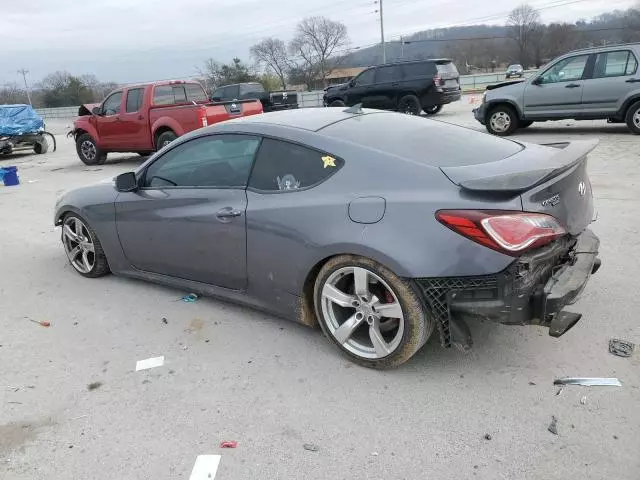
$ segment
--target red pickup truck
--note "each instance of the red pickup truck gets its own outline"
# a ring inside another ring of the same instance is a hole
[[[148,155],[168,144],[176,138],[192,130],[233,118],[263,113],[261,101],[255,99],[210,103],[205,92],[200,84],[194,82],[174,81],[166,81],[125,87],[113,92],[100,104],[91,104],[80,106],[79,117],[74,122],[74,127],[68,136],[74,136],[78,157],[87,165],[103,164],[109,152],[134,152],[143,155]]]

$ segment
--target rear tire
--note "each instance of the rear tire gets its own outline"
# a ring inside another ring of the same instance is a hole
[[[344,354],[357,364],[371,368],[382,369],[399,366],[411,358],[426,342],[434,331],[435,322],[425,309],[418,294],[410,283],[400,278],[385,267],[370,259],[352,255],[342,255],[330,259],[321,269],[315,281],[314,302],[317,318],[324,333]],[[359,286],[356,292],[356,282]]]
[[[428,115],[434,115],[440,112],[441,111],[443,106],[441,105],[434,105],[429,107],[423,108],[424,112]]]
[[[625,118],[625,121],[630,131],[635,134],[640,136],[640,100],[632,105],[630,107],[627,111]]]
[[[507,105],[498,105],[490,110],[487,116],[486,127],[489,133],[499,136],[507,136],[513,133],[519,126],[519,121],[516,113],[514,109]]]
[[[47,153],[49,146],[47,140],[43,138],[41,142],[36,142],[33,149],[35,154],[43,154]]]
[[[345,105],[345,103],[341,100],[334,100],[328,105],[331,107],[344,107]]]
[[[160,150],[172,142],[177,138],[178,138],[176,134],[172,131],[166,131],[159,135],[156,142],[156,150]]]
[[[410,115],[420,115],[422,108],[419,100],[417,96],[413,95],[406,95],[399,100],[397,110],[398,112]]]
[[[89,134],[85,133],[77,137],[76,142],[76,148],[78,156],[83,163],[87,165],[94,165],[103,164],[106,160],[107,154],[100,149],[93,138]]]

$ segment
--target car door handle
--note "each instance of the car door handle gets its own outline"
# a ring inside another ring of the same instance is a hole
[[[229,207],[225,207],[217,212],[216,216],[220,219],[228,219],[241,216],[242,215],[242,211],[233,209],[234,208]]]
[[[626,80],[626,83],[635,83],[640,82],[640,78],[636,79],[630,79]]]
[[[399,82],[394,82],[390,85],[394,86],[398,86],[399,84]]]
[[[577,88],[581,86],[580,84],[569,84],[564,87],[566,88]]]

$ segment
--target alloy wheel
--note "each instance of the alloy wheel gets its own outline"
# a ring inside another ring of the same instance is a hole
[[[343,348],[360,357],[370,359],[381,359],[393,353],[399,346],[403,338],[405,323],[402,307],[395,293],[381,277],[371,271],[361,267],[344,267],[335,271],[327,279],[321,292],[321,308],[328,331]]]
[[[635,126],[640,129],[640,109],[637,109],[632,118],[632,120]]]
[[[83,155],[86,159],[90,161],[94,160],[97,154],[97,152],[96,147],[94,143],[88,140],[86,140],[82,142],[81,147],[81,151]]]
[[[491,115],[490,120],[490,124],[493,130],[497,132],[502,133],[506,132],[510,128],[512,120],[510,116],[507,112],[501,111],[497,111]]]
[[[95,250],[95,246],[92,240],[86,225],[78,218],[74,216],[70,216],[65,219],[62,229],[62,239],[67,257],[74,268],[81,273],[89,273],[94,267],[96,259]]]

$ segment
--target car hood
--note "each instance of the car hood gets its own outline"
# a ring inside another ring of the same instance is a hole
[[[327,90],[328,91],[342,88],[347,86],[348,84],[348,82],[344,83],[329,86],[324,89],[326,93]]]

